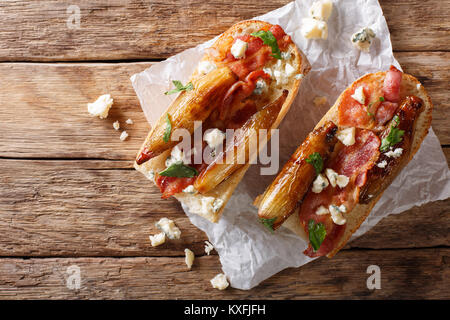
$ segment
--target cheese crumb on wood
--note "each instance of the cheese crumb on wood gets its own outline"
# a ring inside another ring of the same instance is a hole
[[[225,274],[221,274],[223,273],[217,275],[212,279],[210,281],[213,287],[214,288],[218,288],[216,289],[222,290],[226,289],[229,285],[229,284],[225,275]]]
[[[120,136],[120,140],[123,141],[127,139],[129,135],[128,134],[126,131],[123,131]]]
[[[166,240],[165,233],[162,232],[157,234],[152,236],[152,235],[149,236],[150,242],[151,240],[151,245],[154,247],[158,246],[164,243],[165,243],[165,238]]]
[[[113,128],[116,130],[119,130],[120,126],[120,125],[119,121],[115,121],[113,124]]]
[[[180,239],[181,233],[181,232],[177,226],[175,225],[174,221],[171,220],[167,218],[161,218],[156,224],[155,222],[155,226],[163,232],[164,232],[169,239]]]
[[[113,104],[113,99],[112,99],[110,94],[105,94],[101,96],[95,101],[95,102],[87,104],[88,110],[89,113],[93,116],[97,116],[102,119],[107,118],[109,111]]]
[[[185,253],[185,262],[189,270],[191,269],[194,261],[195,257],[194,253],[189,249],[186,248],[184,251]]]
[[[132,119],[128,119],[125,121],[127,122],[125,123],[130,125],[134,123]]]

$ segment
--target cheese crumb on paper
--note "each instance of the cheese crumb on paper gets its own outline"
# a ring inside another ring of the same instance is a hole
[[[314,98],[313,102],[316,107],[319,107],[327,104],[327,98],[323,96],[318,96]]]

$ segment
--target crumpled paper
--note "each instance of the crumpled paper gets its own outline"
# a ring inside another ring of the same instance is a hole
[[[308,40],[303,37],[300,30],[302,19],[307,17],[313,0],[291,2],[283,7],[256,18],[262,20],[281,25],[307,57],[312,66],[312,70],[302,83],[299,93],[287,116],[280,126],[280,168],[346,87],[355,80],[364,74],[388,69],[391,64],[400,67],[393,55],[389,31],[379,3],[375,0],[340,0],[334,2],[333,12],[328,22],[329,31],[328,40]],[[252,165],[231,198],[219,223],[214,224],[197,215],[189,213],[187,208],[183,208],[193,224],[205,232],[219,254],[223,269],[233,288],[249,289],[285,268],[301,266],[313,260],[301,253],[307,246],[306,242],[285,228],[272,234],[259,223],[256,209],[251,205],[254,198],[265,190],[275,176],[260,176],[260,165]],[[420,149],[412,160],[386,191],[367,219],[353,237],[361,236],[388,215],[402,212],[414,206],[450,197],[450,172],[439,142],[431,129]],[[169,58],[130,78],[149,123],[153,125],[175,97],[162,94],[170,88],[171,80],[187,81],[203,54],[203,50],[213,43],[214,39]],[[353,48],[350,38],[353,33],[366,25],[375,31],[376,37],[368,54]],[[312,101],[317,96],[325,96],[328,103],[317,108]]]

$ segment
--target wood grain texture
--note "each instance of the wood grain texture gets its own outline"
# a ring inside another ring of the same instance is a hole
[[[191,224],[175,199],[161,200],[158,190],[132,168],[132,160],[149,128],[129,80],[130,76],[150,66],[153,62],[132,62],[138,60],[163,59],[211,38],[222,32],[235,22],[262,14],[286,4],[290,0],[272,0],[256,3],[250,0],[228,1],[125,1],[121,0],[77,1],[81,11],[81,29],[69,29],[66,23],[70,14],[67,10],[72,1],[45,0],[41,1],[7,0],[0,3],[0,175],[0,298],[10,299],[315,299],[395,298],[400,299],[450,299],[449,252],[450,199],[427,204],[384,219],[365,235],[350,243],[332,260],[322,258],[298,269],[285,269],[248,292],[230,288],[222,292],[212,288],[208,280],[222,270],[215,250],[210,257],[204,254],[205,234]],[[433,127],[443,145],[450,146],[449,111],[450,54],[449,31],[450,0],[380,0],[391,34],[395,55],[405,71],[418,77],[428,90],[434,102]],[[157,232],[154,223],[163,216],[173,218],[182,231],[182,240],[168,242],[157,248],[150,247],[148,236]],[[104,93],[111,93],[115,102],[107,120],[89,117],[86,104]],[[382,273],[382,290],[369,291],[366,286],[367,265],[380,265]],[[81,290],[68,290],[66,267],[77,264],[81,269]],[[197,256],[192,271],[186,272],[183,248],[191,248]],[[124,128],[131,136],[122,143],[118,137]],[[121,122],[121,131],[115,131],[111,125],[116,119]],[[444,147],[446,158],[450,161],[450,148]],[[135,122],[132,126],[124,123],[129,117]],[[62,61],[78,63],[41,63]],[[112,63],[95,63],[100,60]]]
[[[0,135],[0,156],[19,158],[87,158],[125,160],[133,159],[147,133],[149,126],[145,119],[129,79],[131,75],[149,67],[152,63],[115,63],[111,64],[73,63],[42,64],[36,63],[1,63],[0,68],[0,117],[2,124],[2,135]],[[450,81],[450,52],[433,52],[413,53],[405,52],[396,54],[405,71],[415,75],[424,83],[432,98],[435,106],[432,125],[442,144],[450,144],[450,132],[447,115],[450,110],[448,91],[444,89]],[[110,93],[114,99],[114,104],[107,119],[101,120],[88,114],[86,104],[93,101],[102,93]],[[115,120],[119,120],[122,126],[130,135],[126,143],[119,140],[120,131],[115,131],[111,125]],[[130,118],[134,121],[134,125],[126,125],[125,120]]]
[[[75,4],[70,1],[47,0],[38,2],[34,1],[1,1],[0,6],[0,40],[0,61],[49,61],[151,59],[165,58],[210,39],[226,30],[229,26],[239,21],[260,15],[280,7],[290,2],[289,0],[274,0],[255,2],[251,0],[219,1],[184,0],[180,1],[134,1],[111,0],[94,1],[82,0],[76,2],[80,9],[80,29],[68,29],[67,22],[73,12],[67,12],[68,6]],[[441,0],[380,0],[390,29],[394,50],[401,51],[446,51],[450,50],[448,35],[450,28],[450,2]]]
[[[195,261],[192,271],[187,271],[183,258],[94,258],[86,258],[2,259],[0,265],[0,298],[7,299],[173,299],[181,298],[196,299],[370,299],[394,298],[399,299],[450,299],[449,268],[450,248],[435,248],[419,250],[397,250],[394,255],[392,251],[378,250],[363,250],[342,252],[331,260],[323,258],[296,269],[287,269],[265,281],[256,288],[246,291],[231,288],[221,291],[212,288],[209,280],[222,271],[217,256],[198,257]],[[379,265],[381,272],[381,290],[367,290],[366,280],[369,276],[366,272],[368,265]],[[65,286],[68,277],[67,268],[73,265],[80,267],[81,285],[79,290],[70,290]]]
[[[2,185],[0,189],[0,256],[150,256],[182,256],[186,247],[191,249],[198,255],[204,255],[204,241],[208,239],[204,233],[191,224],[175,199],[161,200],[159,190],[131,167],[131,163],[126,161],[68,161],[0,160],[0,181]],[[448,230],[450,223],[450,199],[414,208],[401,214],[388,217],[366,235],[351,243],[348,247],[369,248],[415,248],[450,245]],[[153,224],[163,217],[171,217],[182,230],[181,240],[170,241],[159,247],[154,248],[150,246],[148,235],[159,232]]]

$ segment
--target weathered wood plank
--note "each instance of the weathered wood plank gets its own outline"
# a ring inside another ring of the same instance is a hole
[[[67,22],[73,12],[66,12],[72,2],[52,0],[44,1],[1,1],[0,6],[1,19],[0,24],[0,61],[43,61],[144,59],[164,58],[210,39],[224,31],[233,23],[265,13],[287,4],[290,0],[271,0],[256,3],[250,0],[231,1],[202,1],[198,0],[180,1],[130,1],[112,0],[93,1],[83,0],[76,3],[80,9],[80,29],[68,29]],[[450,50],[448,39],[450,7],[449,1],[435,0],[404,0],[396,1],[382,0],[381,4],[391,31],[394,50],[407,51]]]
[[[126,161],[66,161],[4,160],[0,161],[0,213],[0,256],[181,256],[186,247],[190,248],[198,255],[204,254],[204,242],[206,235],[191,224],[176,200],[161,200],[159,190],[131,167],[131,163]],[[428,204],[401,214],[388,217],[366,235],[350,244],[350,247],[367,248],[405,248],[443,246],[450,245],[448,230],[450,225],[450,199]],[[157,232],[154,223],[163,217],[171,217],[182,230],[182,240],[170,241],[155,249],[150,246],[148,236]]]
[[[439,0],[420,0],[416,1],[406,0],[379,0],[390,31],[394,51],[449,51],[448,33],[450,30],[450,23],[447,18],[450,13],[450,2]],[[438,43],[436,42],[446,42],[446,44]]]
[[[450,128],[448,116],[450,109],[449,94],[450,72],[450,52],[425,52],[421,53],[413,52],[399,52],[394,54],[405,71],[417,77],[423,84],[427,90],[431,98],[434,105],[432,126],[441,143],[444,144],[450,144]]]
[[[450,248],[406,250],[372,250],[344,251],[331,260],[323,258],[297,269],[288,269],[279,273],[252,290],[246,291],[229,288],[223,292],[211,287],[209,280],[221,271],[217,255],[196,258],[192,271],[187,272],[183,258],[77,258],[16,259],[6,258],[0,259],[0,298],[5,299],[173,299],[179,298],[200,299],[353,299],[357,297],[363,299],[450,299],[450,294],[448,261],[450,257]],[[369,276],[366,272],[368,265],[379,265],[381,272],[381,290],[368,290],[366,283]],[[74,265],[80,268],[81,285],[79,290],[71,290],[66,287],[68,275],[67,268]]]
[[[48,64],[26,63],[2,63],[0,67],[0,117],[2,124],[2,133],[0,137],[0,156],[8,157],[75,158],[132,159],[147,133],[149,127],[140,108],[139,103],[129,80],[131,75],[148,67],[151,63],[85,64]],[[448,90],[444,90],[450,81],[450,52],[434,52],[412,53],[406,52],[395,54],[405,70],[419,77],[429,91],[435,105],[433,127],[442,144],[450,144],[450,134],[447,115],[450,109]],[[87,112],[86,103],[94,101],[100,94],[110,92],[115,101],[108,118],[104,120],[90,117]],[[112,123],[118,119],[130,135],[126,142],[122,142],[118,139],[120,132],[113,130]],[[134,125],[124,125],[127,118],[133,119]]]
[[[10,64],[0,64],[0,75],[2,79],[0,93],[0,116],[2,124],[2,134],[0,138],[0,155],[10,157],[25,157],[133,159],[147,133],[149,128],[129,79],[132,74],[142,71],[152,64],[146,63],[114,64],[40,64],[28,63]],[[98,96],[109,92],[114,99],[114,104],[107,119],[92,118],[87,111],[87,103],[95,101]],[[130,136],[125,142],[119,140],[120,133],[125,128]],[[121,131],[115,131],[112,125],[117,119],[121,122]],[[134,125],[126,125],[125,122],[129,117],[134,121]]]

